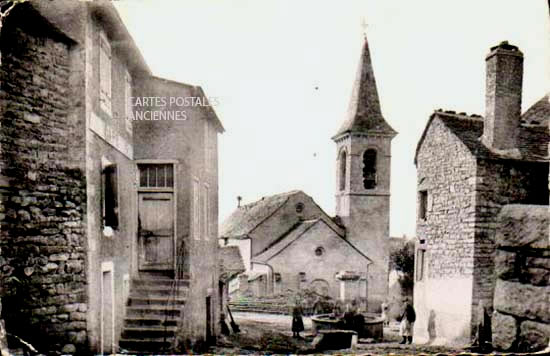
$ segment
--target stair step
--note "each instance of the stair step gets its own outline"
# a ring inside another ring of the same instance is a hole
[[[188,287],[179,287],[177,291],[173,288],[169,287],[145,288],[146,287],[137,287],[132,289],[132,294],[136,296],[140,296],[163,297],[173,297],[175,294],[179,297],[185,297],[188,291]]]
[[[127,350],[129,354],[157,354],[164,349],[169,350],[171,346],[171,339],[162,337],[160,338],[148,338],[144,339],[122,338],[119,341],[119,346],[124,349]]]
[[[175,308],[172,306],[160,306],[154,305],[146,306],[140,305],[142,306],[130,306],[126,307],[126,313],[127,317],[132,318],[164,318],[166,317],[179,318],[181,314],[180,308]]]
[[[132,287],[153,286],[155,287],[160,286],[165,286],[172,287],[176,286],[183,287],[189,287],[189,279],[179,279],[179,280],[163,278],[137,278],[132,280]]]
[[[158,327],[124,327],[122,334],[122,338],[127,339],[139,339],[162,338],[171,338],[174,336],[177,329],[175,326],[168,326],[164,327],[160,326]]]
[[[178,318],[172,317],[160,318],[131,317],[133,318],[127,317],[124,321],[124,325],[128,327],[151,326],[158,326],[162,327],[166,325],[167,326],[177,326]]]
[[[166,306],[175,305],[173,306],[182,305],[185,303],[185,298],[181,297],[149,297],[137,296],[131,295],[128,300],[128,305],[133,306]]]

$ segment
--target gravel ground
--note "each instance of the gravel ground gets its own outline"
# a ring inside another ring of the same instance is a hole
[[[305,354],[318,353],[310,346],[313,339],[310,318],[304,318],[305,331],[302,339],[292,338],[291,323],[291,317],[287,315],[278,315],[255,313],[234,313],[235,320],[241,329],[240,333],[220,338],[219,343],[208,351],[214,354],[290,354]],[[462,350],[425,345],[402,345],[398,343],[400,338],[395,324],[384,330],[384,342],[380,343],[368,344],[364,340],[360,340],[355,350],[348,349],[344,350],[324,351],[323,354],[375,354],[386,355],[391,353],[400,355],[423,354],[456,354],[462,352]]]

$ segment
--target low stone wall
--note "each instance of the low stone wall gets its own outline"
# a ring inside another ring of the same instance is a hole
[[[517,205],[506,205],[500,212],[495,242],[497,247],[495,263],[496,283],[494,298],[494,306],[495,310],[492,321],[493,345],[500,350],[532,351],[539,350],[548,346],[550,333],[550,259],[549,236],[548,232],[550,220],[549,206]]]

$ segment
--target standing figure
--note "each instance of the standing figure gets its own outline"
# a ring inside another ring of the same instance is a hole
[[[416,314],[414,309],[408,299],[405,299],[404,304],[405,304],[403,314],[401,315],[400,334],[403,338],[400,344],[404,344],[407,343],[411,344],[413,337],[413,331],[414,323],[416,319]]]
[[[296,338],[301,338],[300,333],[302,331],[304,331],[304,327],[303,318],[302,319],[303,312],[299,301],[297,300],[293,308],[292,313],[292,327],[293,337]]]
[[[389,324],[389,319],[388,314],[389,306],[387,302],[387,300],[385,300],[381,305],[382,312],[381,317],[382,317],[384,326],[388,326]]]

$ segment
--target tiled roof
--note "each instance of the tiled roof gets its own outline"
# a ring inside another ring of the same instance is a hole
[[[349,132],[364,132],[385,134],[394,136],[397,132],[388,124],[382,116],[375,78],[370,56],[368,41],[365,39],[354,85],[348,109],[348,117],[338,131],[334,138]]]
[[[227,280],[238,274],[239,274],[245,271],[245,267],[238,246],[225,246],[219,248],[219,258],[221,265],[221,272],[220,279]]]
[[[544,125],[548,126],[550,119],[550,95],[548,94],[539,100],[526,111],[522,116],[521,120],[523,124],[530,125]]]
[[[295,191],[265,197],[255,202],[239,207],[223,222],[220,231],[220,238],[232,238],[236,239],[241,238],[246,238],[248,234],[285,204],[292,195],[303,193],[296,189]]]
[[[493,159],[510,159],[526,161],[548,161],[548,144],[550,136],[546,120],[546,125],[521,124],[519,129],[518,142],[519,157],[513,156],[506,153],[493,151],[483,144],[480,138],[483,133],[483,118],[478,115],[467,115],[463,113],[457,114],[451,111],[442,111],[438,110],[433,113],[417,146],[415,158],[415,165],[420,147],[425,137],[427,130],[434,118],[438,118],[464,143],[474,156],[478,158]],[[533,110],[530,115],[536,115],[540,118],[543,112],[540,108]],[[540,122],[544,122],[542,118]]]

